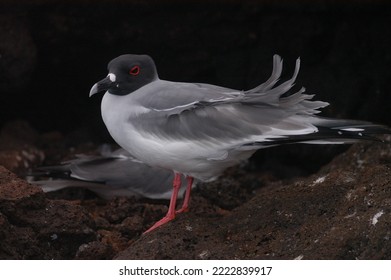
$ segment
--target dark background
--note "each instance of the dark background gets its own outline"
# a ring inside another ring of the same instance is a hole
[[[109,139],[100,116],[100,96],[88,98],[89,90],[94,83],[107,75],[106,66],[109,60],[123,53],[143,53],[151,55],[157,64],[160,77],[168,80],[211,83],[238,89],[248,89],[266,80],[272,69],[272,55],[276,53],[284,58],[285,65],[284,78],[292,75],[295,59],[301,56],[302,66],[297,85],[305,85],[308,93],[317,93],[316,98],[332,103],[324,111],[324,115],[368,120],[391,125],[390,67],[391,63],[391,5],[384,1],[277,1],[205,1],[17,1],[0,2],[0,127],[11,120],[20,119],[26,120],[41,133],[56,130],[66,133],[77,131],[88,132],[89,137],[103,141]]]

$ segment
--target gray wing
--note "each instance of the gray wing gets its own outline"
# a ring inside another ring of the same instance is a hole
[[[141,115],[132,116],[132,123],[141,132],[164,138],[168,138],[198,140],[208,138],[224,141],[246,139],[253,135],[267,135],[274,136],[289,135],[310,129],[315,133],[316,129],[311,123],[303,121],[303,116],[310,116],[319,112],[317,109],[327,106],[329,103],[318,101],[309,101],[314,96],[304,94],[304,88],[293,94],[283,97],[292,87],[299,71],[300,62],[298,59],[293,77],[287,81],[276,86],[282,70],[282,59],[275,54],[273,62],[273,71],[271,77],[264,83],[249,91],[241,91],[204,84],[176,83],[161,81],[149,96],[142,96],[137,100],[138,104],[146,108],[148,112]]]
[[[170,198],[172,187],[173,175],[172,171],[159,168],[153,168],[133,158],[129,153],[122,149],[100,156],[86,156],[82,155],[75,159],[67,162],[59,166],[45,167],[39,168],[46,174],[41,174],[41,178],[31,182],[41,185],[44,191],[53,191],[67,187],[80,187],[87,188],[105,198],[110,198],[120,196],[141,196],[154,199],[166,199]],[[181,193],[182,194],[186,188],[182,188]],[[43,180],[42,177],[51,178]],[[185,184],[185,180],[183,180],[183,187]]]

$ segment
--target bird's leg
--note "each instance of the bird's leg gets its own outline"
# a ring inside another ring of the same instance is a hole
[[[186,190],[185,195],[182,206],[176,213],[177,214],[181,213],[186,212],[189,210],[189,204],[191,191],[194,179],[193,177],[189,176],[186,177],[187,181],[187,186]]]
[[[175,173],[175,176],[173,182],[173,189],[168,210],[165,217],[158,221],[150,228],[146,231],[145,230],[144,234],[149,232],[166,223],[174,219],[176,214],[175,212],[176,204],[178,193],[181,187],[181,176],[179,173]]]

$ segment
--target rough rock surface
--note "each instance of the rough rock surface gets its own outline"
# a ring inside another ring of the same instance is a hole
[[[279,179],[272,171],[254,167],[254,162],[228,169],[222,178],[214,182],[200,185],[193,193],[190,212],[178,216],[176,220],[147,235],[142,235],[143,231],[164,215],[167,209],[167,201],[156,201],[132,198],[120,198],[104,200],[82,189],[70,189],[45,194],[37,187],[26,182],[1,166],[0,171],[0,258],[7,259],[227,259],[389,259],[391,250],[389,240],[390,236],[391,190],[391,138],[387,137],[385,143],[366,143],[356,144],[333,160],[316,173],[308,176],[292,176],[288,179]],[[71,158],[75,152],[90,152],[93,145],[81,145],[73,149],[66,149],[59,143],[68,141],[54,132],[50,135],[36,136],[36,144],[29,143],[46,156],[46,160],[53,161],[62,152],[65,158]],[[20,137],[13,143],[22,142],[20,134],[4,129],[1,134],[4,138]],[[28,124],[23,124],[23,131],[28,131]],[[15,168],[15,172],[20,172],[20,168]],[[274,167],[280,170],[281,164]]]
[[[31,185],[24,181],[18,178],[13,174],[0,165],[0,234],[1,238],[0,245],[0,259],[66,259],[73,258],[76,251],[80,245],[95,239],[94,222],[86,211],[81,207],[69,201],[55,200],[47,200],[43,192],[39,187]]]
[[[342,154],[316,174],[306,178],[297,178],[289,183],[285,182],[276,182],[259,189],[251,200],[222,215],[191,213],[180,216],[178,220],[148,235],[142,237],[116,257],[120,259],[287,259],[385,259],[391,258],[390,235],[391,201],[391,172],[390,168],[391,152],[391,144],[362,144],[353,146],[347,153]]]

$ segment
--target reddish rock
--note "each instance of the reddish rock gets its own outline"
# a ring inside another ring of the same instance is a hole
[[[68,201],[54,200],[50,201],[45,198],[45,195],[39,187],[30,184],[18,178],[4,167],[0,166],[0,237],[0,259],[70,259],[74,258],[76,251],[81,244],[94,240],[96,237],[93,229],[94,223],[88,213],[80,206]]]
[[[391,144],[362,144],[353,146],[348,152],[339,156],[317,174],[306,178],[298,178],[289,183],[279,182],[267,186],[258,190],[256,195],[249,201],[236,208],[225,216],[211,216],[206,213],[199,215],[189,213],[179,216],[177,220],[147,235],[143,236],[124,251],[119,253],[116,258],[121,259],[296,259],[391,259],[390,231],[391,205],[391,171],[389,165],[391,161]],[[198,206],[193,204],[193,209]]]

